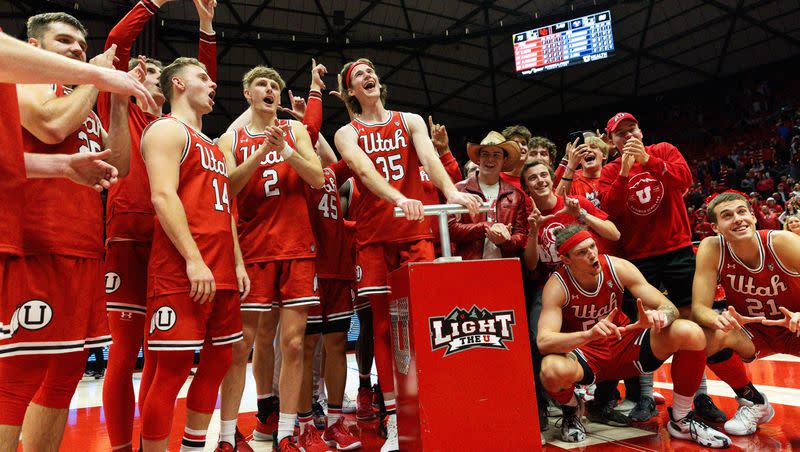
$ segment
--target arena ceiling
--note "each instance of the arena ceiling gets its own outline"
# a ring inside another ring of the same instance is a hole
[[[436,120],[456,128],[558,115],[713,80],[771,62],[787,59],[800,53],[800,2],[784,0],[664,0],[614,1],[498,0],[219,0],[214,24],[218,42],[218,105],[206,124],[210,132],[219,132],[246,107],[239,84],[242,74],[256,63],[276,67],[296,94],[306,94],[312,57],[329,67],[328,88],[335,86],[335,74],[343,62],[362,56],[373,59],[384,83],[390,88],[389,107],[426,114],[433,111]],[[511,35],[570,16],[606,9],[612,12],[616,53],[609,59],[527,77],[515,75]],[[24,39],[24,18],[34,13],[60,10],[70,12],[84,22],[91,33],[90,53],[99,53],[108,31],[135,3],[130,0],[0,0],[0,24],[6,31]],[[190,0],[179,0],[166,5],[133,50],[168,61],[177,56],[196,56],[196,12]],[[336,99],[325,97],[325,130],[330,130],[347,120],[345,111]]]

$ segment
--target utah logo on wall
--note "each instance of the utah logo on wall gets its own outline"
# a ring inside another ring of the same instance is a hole
[[[429,318],[432,351],[446,347],[444,356],[476,348],[487,348],[507,350],[506,341],[513,341],[513,325],[515,325],[515,316],[513,310],[492,312],[474,305],[469,311],[456,306],[447,316]]]

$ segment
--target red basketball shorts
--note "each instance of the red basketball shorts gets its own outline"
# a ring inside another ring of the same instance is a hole
[[[17,308],[24,300],[24,288],[28,286],[26,269],[24,258],[5,254],[0,254],[0,341],[7,339],[11,337],[11,322],[13,314]]]
[[[353,305],[355,296],[352,286],[353,282],[349,280],[327,279],[319,279],[320,304],[312,306],[309,311],[306,329],[306,335],[347,332],[350,325],[350,319],[353,313]]]
[[[201,304],[192,300],[187,293],[172,294],[150,297],[147,302],[147,316],[146,321],[148,350],[157,351],[176,351],[201,349],[206,341],[213,345],[223,345],[232,343],[243,339],[241,315],[239,308],[240,294],[236,291],[225,290],[216,292],[214,299]]]
[[[364,245],[357,250],[357,266],[356,270],[358,297],[380,294],[387,294],[391,292],[388,282],[388,274],[402,265],[411,262],[429,262],[435,259],[433,244],[431,240],[420,240],[415,242],[395,243],[378,243]]]
[[[122,315],[119,313],[132,313],[138,315],[146,315],[147,290],[147,269],[151,246],[151,242],[125,241],[112,241],[107,244],[105,263],[105,278],[106,308],[110,315]]]
[[[315,259],[308,259],[284,260],[246,264],[246,268],[251,284],[251,292],[241,305],[241,309],[245,311],[268,311],[273,308],[309,306],[319,304],[320,299],[317,290],[317,283]]]
[[[751,339],[755,346],[756,350],[756,358],[763,358],[775,354],[790,354],[796,356],[800,356],[800,338],[785,327],[769,326],[751,323],[742,327],[742,331]]]
[[[647,373],[639,359],[643,341],[649,338],[648,330],[637,329],[624,332],[620,341],[615,338],[604,341],[596,341],[585,345],[574,351],[580,361],[582,361],[589,366],[594,374],[594,382],[613,380],[620,380]]]
[[[53,354],[68,353],[111,344],[105,308],[103,289],[103,264],[101,260],[60,255],[38,255],[25,257],[26,283],[22,286],[23,296],[17,304],[3,302],[0,317],[11,337],[0,340],[0,357],[35,354]]]

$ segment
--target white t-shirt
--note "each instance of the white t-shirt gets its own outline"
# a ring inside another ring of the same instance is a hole
[[[492,185],[487,185],[479,181],[479,184],[482,192],[486,198],[490,203],[494,204],[499,194],[499,182]],[[483,259],[501,258],[502,256],[499,248],[487,238],[485,237],[483,251]],[[487,216],[492,224],[496,219],[496,213],[489,212]]]

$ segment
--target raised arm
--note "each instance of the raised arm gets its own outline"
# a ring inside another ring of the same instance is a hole
[[[129,111],[127,97],[116,94],[111,95],[109,125],[108,131],[102,130],[103,146],[111,151],[111,155],[107,158],[107,162],[117,168],[120,177],[124,177],[129,174],[130,166],[131,140],[128,122]]]
[[[309,134],[302,123],[295,121],[290,121],[291,127],[294,135],[296,150],[287,157],[284,157],[287,161],[297,172],[304,181],[314,188],[319,188],[323,186],[325,181],[320,160],[314,151]]]
[[[206,70],[209,76],[213,81],[217,82],[217,52],[215,32],[213,28],[213,21],[217,0],[193,0],[198,13],[199,23],[199,37],[198,60],[206,66]]]
[[[21,123],[24,128],[30,132],[38,139],[47,144],[56,144],[63,141],[81,126],[91,112],[99,93],[98,88],[92,85],[81,85],[74,89],[69,95],[60,97],[56,96],[53,87],[49,85],[18,85],[17,89]],[[114,47],[104,53],[92,59],[92,63],[105,68],[110,68],[114,57]]]
[[[140,0],[110,31],[107,38],[104,49],[108,49],[113,45],[117,45],[117,51],[116,55],[118,59],[114,64],[117,70],[127,71],[129,61],[131,57],[130,51],[135,41],[148,21],[156,14],[160,7],[171,0]]]
[[[201,303],[210,299],[215,291],[214,278],[210,270],[205,263],[197,245],[192,236],[184,208],[180,198],[177,193],[179,183],[180,167],[182,152],[186,145],[186,134],[176,122],[171,120],[161,120],[149,128],[142,137],[142,152],[149,178],[152,202],[161,227],[186,262],[187,274],[190,281],[190,298]]]

